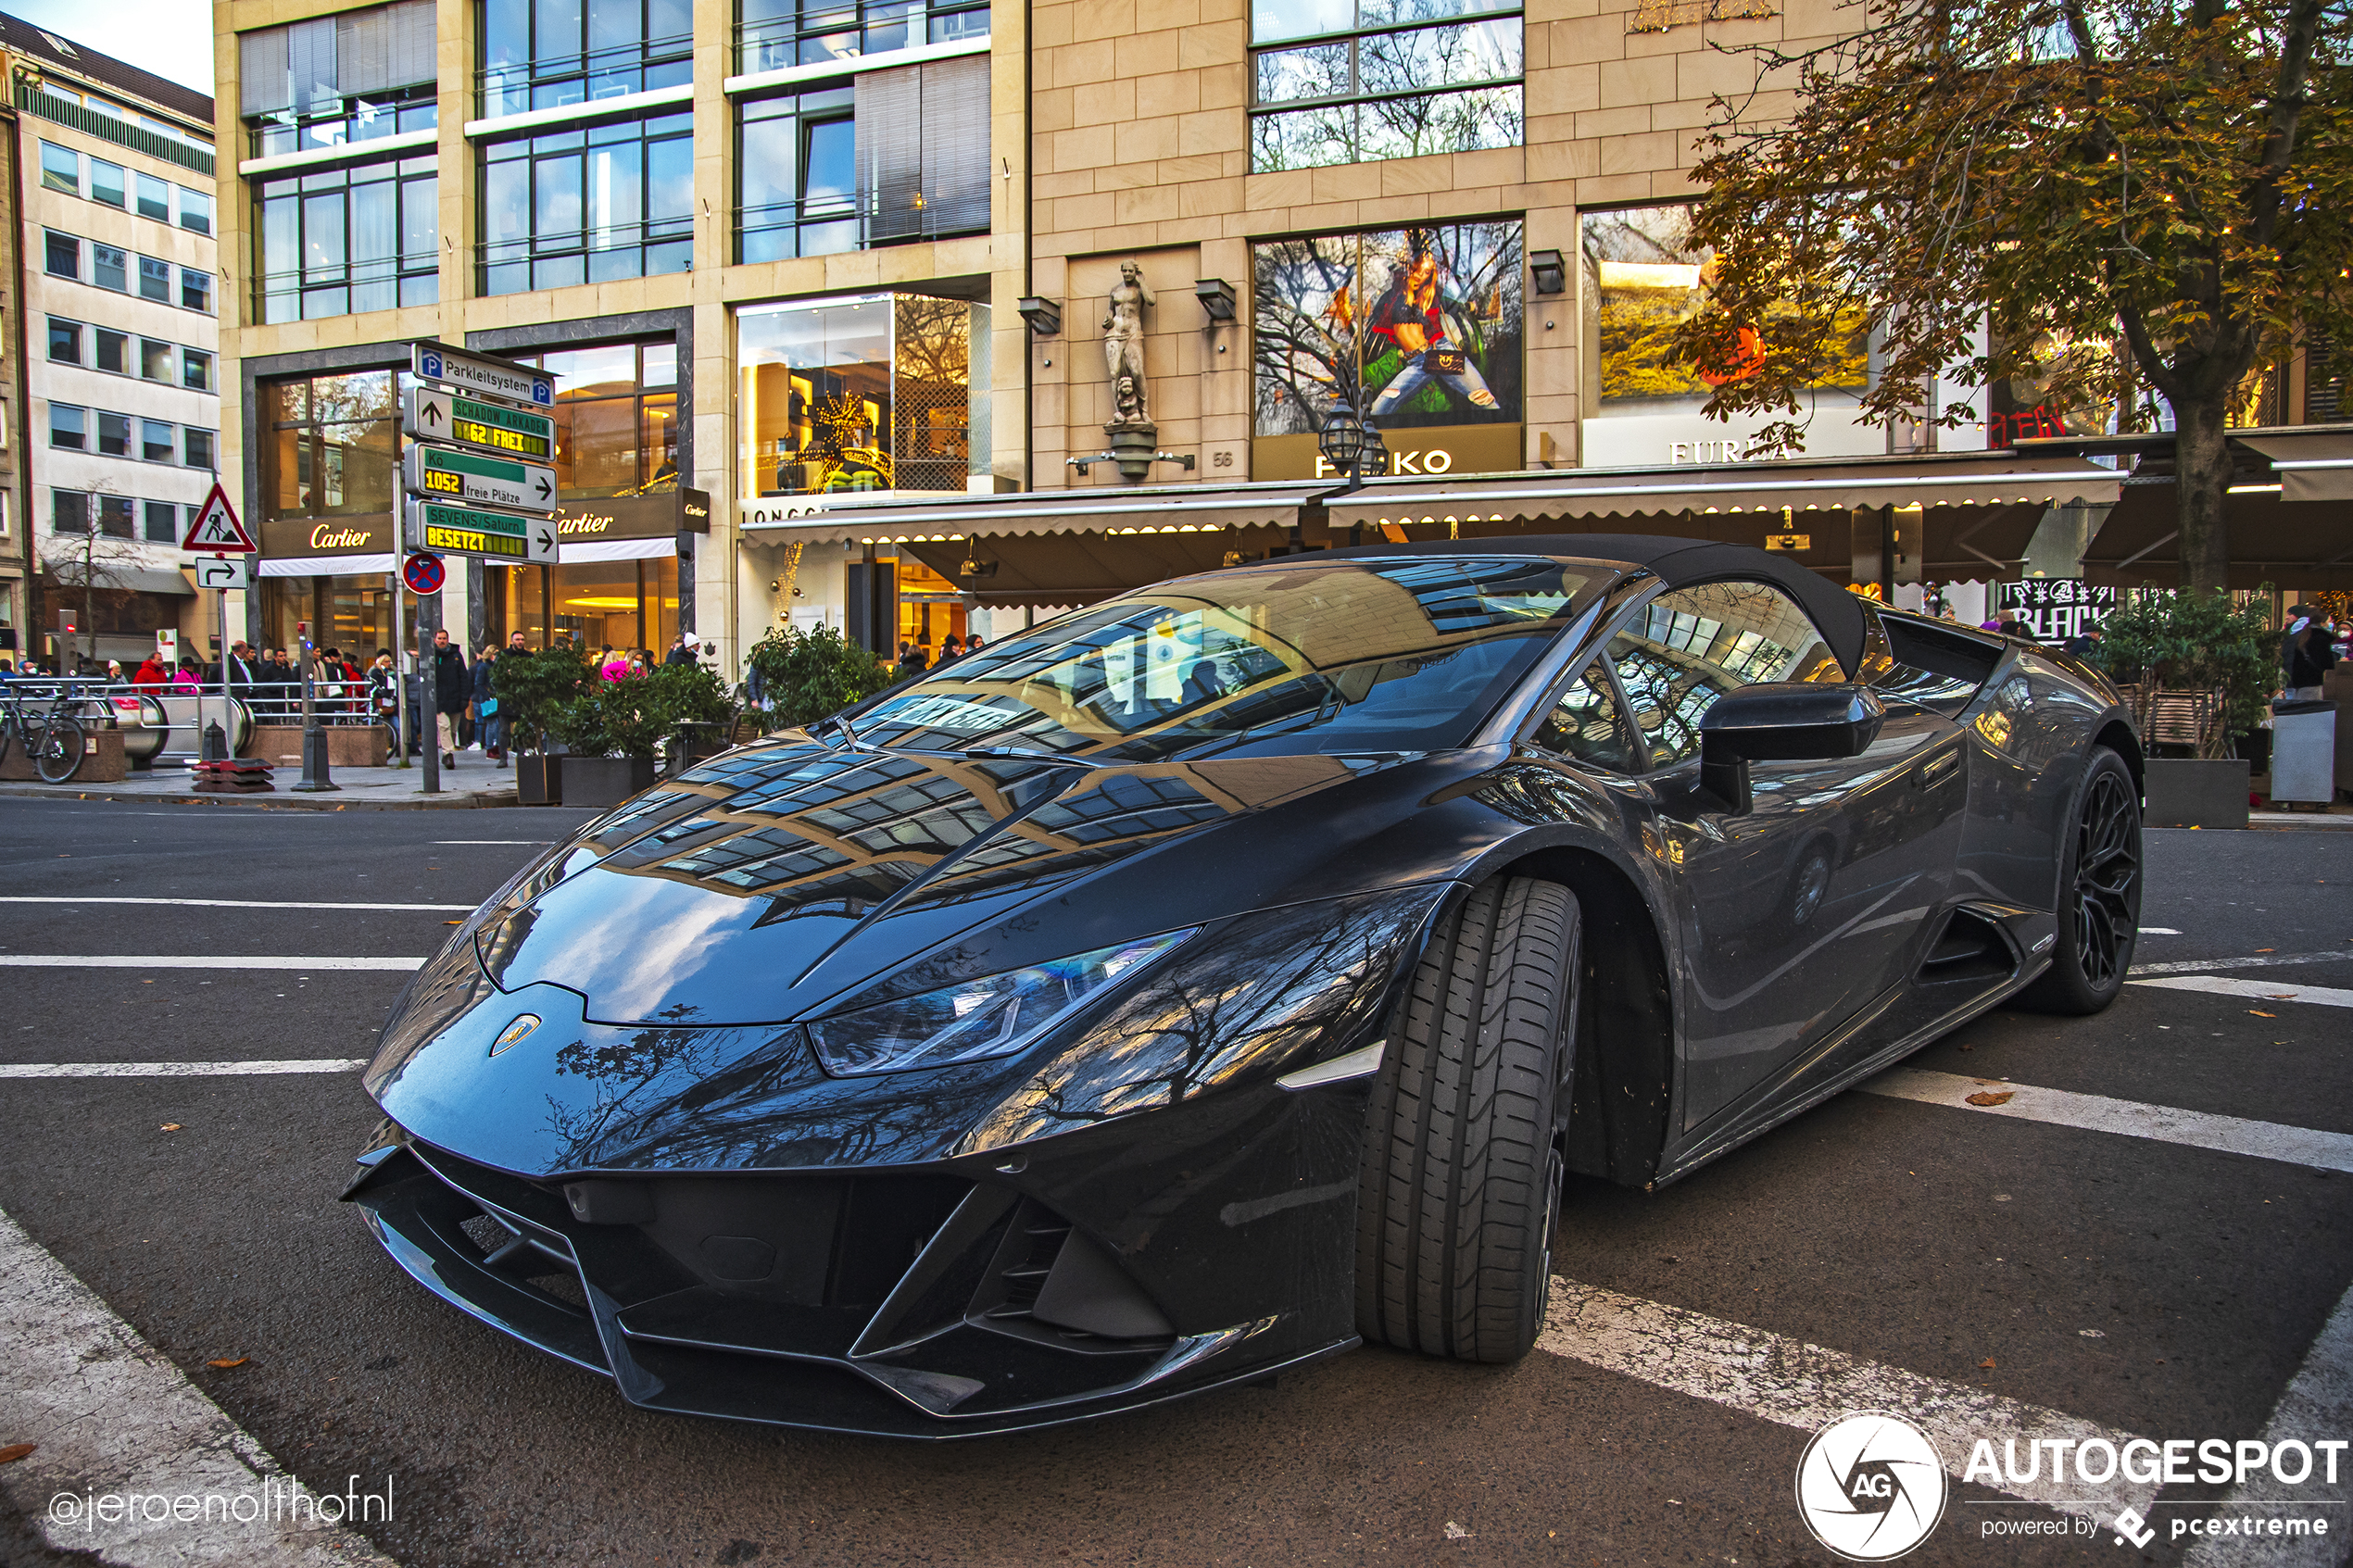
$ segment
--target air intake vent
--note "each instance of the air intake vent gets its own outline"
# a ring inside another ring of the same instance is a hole
[[[991,1261],[989,1273],[975,1298],[967,1319],[979,1326],[1073,1349],[1101,1351],[1127,1350],[1171,1341],[1174,1332],[1162,1311],[1108,1252],[1042,1205],[1026,1198],[1019,1206]]]
[[[2017,962],[2012,947],[1996,924],[1970,909],[1954,909],[1919,967],[1919,979],[1927,984],[2004,979],[2015,972]]]

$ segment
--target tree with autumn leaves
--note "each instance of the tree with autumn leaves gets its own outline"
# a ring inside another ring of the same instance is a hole
[[[1855,321],[1871,321],[1882,374],[1863,399],[1867,418],[1957,425],[1987,416],[1986,393],[2003,377],[2029,380],[2057,406],[2118,408],[2122,429],[2152,429],[2159,397],[2174,416],[2183,580],[2199,590],[2224,586],[2230,558],[2224,502],[2232,468],[2224,433],[2254,377],[2300,342],[2353,346],[2353,9],[2348,0],[1854,0],[1847,34],[1818,45],[1742,45],[1759,65],[1755,93],[1720,101],[1692,178],[1707,188],[1692,219],[1692,244],[1716,247],[1709,307],[1682,322],[1677,347],[1702,370],[1739,368],[1715,388],[1710,415],[1772,413],[1762,440],[1802,445],[1802,396],[1824,365],[1852,352]],[[1976,402],[1931,410],[1935,378],[1957,372]]]

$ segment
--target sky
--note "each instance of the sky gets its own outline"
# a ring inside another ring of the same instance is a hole
[[[207,94],[213,93],[212,7],[208,0],[0,0],[0,9],[73,43],[82,44]]]

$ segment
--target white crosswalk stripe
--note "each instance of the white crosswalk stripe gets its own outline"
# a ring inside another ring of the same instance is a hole
[[[2188,991],[2239,997],[2336,1007],[2353,1007],[2353,989],[2285,985],[2272,982],[2242,980],[2211,975],[2171,975],[2154,978],[2131,980],[2129,984],[2147,987]]]
[[[0,903],[75,906],[140,905],[269,909],[321,909],[360,911],[468,912],[475,906],[464,904],[251,900],[205,898],[120,897],[86,897],[56,896],[0,896]]]
[[[217,1076],[350,1073],[365,1067],[367,1059],[283,1059],[244,1060],[48,1063],[0,1063],[0,1079]]]
[[[2179,960],[2134,965],[2128,972],[2128,978],[2136,979],[2145,976],[2331,962],[2353,962],[2353,950],[2288,954],[2262,954],[2195,960]]]
[[[347,971],[412,971],[428,961],[422,958],[392,957],[281,957],[263,955],[165,956],[23,954],[0,953],[0,967],[155,969],[212,971],[248,970],[309,972]]]

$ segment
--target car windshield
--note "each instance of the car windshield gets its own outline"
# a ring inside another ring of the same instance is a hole
[[[1243,748],[1259,753],[1441,749],[1459,746],[1559,630],[1592,577],[1545,558],[1422,557],[1338,560],[1211,573],[1141,590],[1003,639],[886,696],[852,720],[860,741],[929,751],[1003,747],[1128,763]]]

